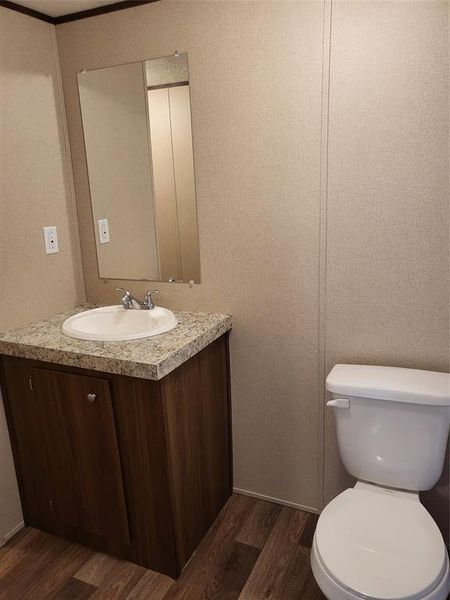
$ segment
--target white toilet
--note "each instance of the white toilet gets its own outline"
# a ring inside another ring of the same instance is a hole
[[[328,375],[326,386],[333,398],[328,404],[334,410],[340,455],[348,472],[358,479],[355,487],[345,490],[325,507],[318,520],[311,555],[312,570],[318,585],[329,600],[445,600],[450,592],[449,560],[442,536],[434,520],[420,502],[418,492],[432,488],[437,482],[442,472],[450,423],[450,374],[401,368],[355,365],[336,365]]]

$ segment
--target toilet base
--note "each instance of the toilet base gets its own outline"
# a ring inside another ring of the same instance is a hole
[[[317,551],[315,537],[314,539],[311,551],[311,565],[313,574],[317,583],[321,590],[328,600],[371,600],[366,596],[360,595],[341,586],[328,572],[326,568],[322,563]],[[450,590],[450,573],[449,560],[447,555],[446,560],[446,566],[441,580],[432,591],[423,596],[415,595],[410,600],[446,600]]]

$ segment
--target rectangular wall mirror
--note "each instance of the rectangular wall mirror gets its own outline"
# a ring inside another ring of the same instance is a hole
[[[170,56],[93,70],[84,70],[77,75],[86,152],[99,272],[100,278],[115,279],[165,281],[200,281],[200,263],[193,159],[188,61],[187,54],[177,52]]]

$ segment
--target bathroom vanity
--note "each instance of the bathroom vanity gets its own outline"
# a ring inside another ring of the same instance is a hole
[[[226,315],[177,312],[178,326],[166,334],[145,339],[111,343],[75,340],[64,335],[60,326],[70,312],[0,335],[2,391],[17,473],[25,523],[171,576],[177,577],[231,494],[231,463],[228,336],[232,320]]]

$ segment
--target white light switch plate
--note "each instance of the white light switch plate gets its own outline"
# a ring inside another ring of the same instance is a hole
[[[45,249],[46,254],[51,254],[59,252],[58,240],[57,235],[57,230],[56,226],[50,226],[48,227],[44,227],[43,230]]]
[[[98,220],[98,228],[99,242],[100,244],[104,244],[110,242],[109,224],[107,218],[103,218]]]

